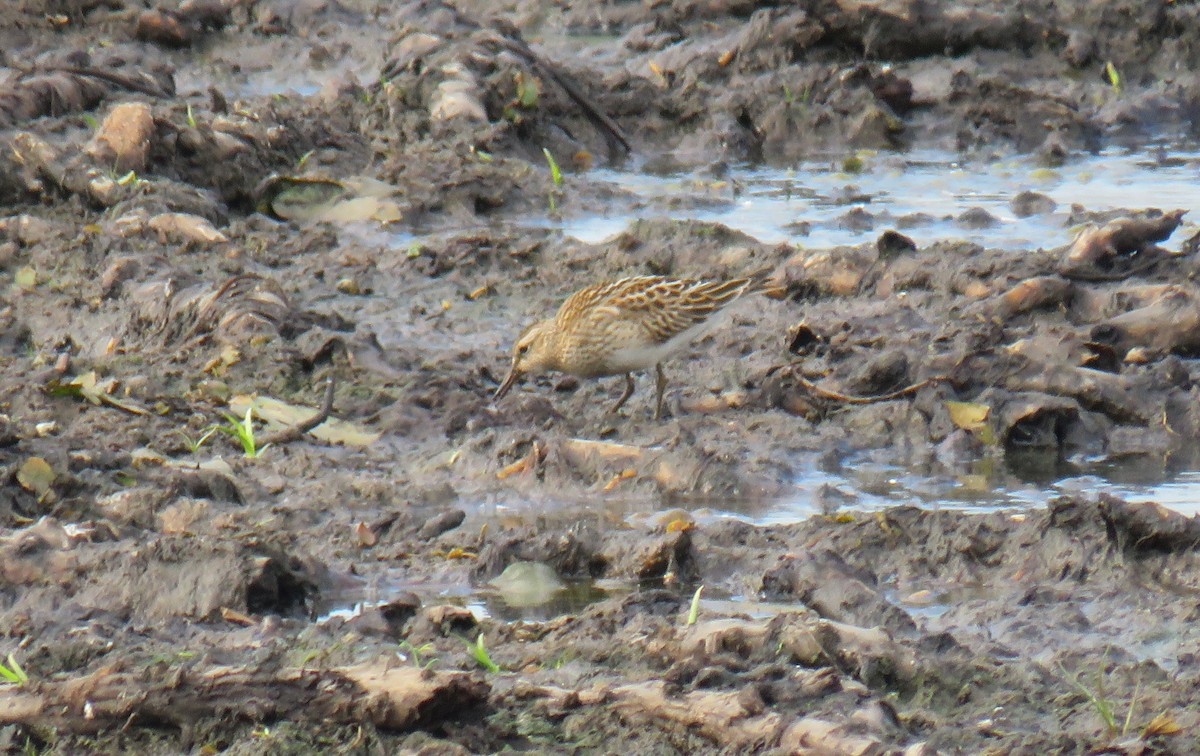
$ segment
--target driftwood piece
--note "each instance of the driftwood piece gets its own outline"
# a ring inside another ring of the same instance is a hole
[[[1001,294],[982,303],[978,310],[983,314],[1003,322],[1016,315],[1037,309],[1063,306],[1070,302],[1074,292],[1074,284],[1065,278],[1058,276],[1037,276],[1020,282]]]
[[[668,732],[677,731],[699,735],[729,752],[756,753],[775,749],[784,753],[828,753],[862,756],[887,752],[880,742],[831,722],[813,717],[791,717],[765,708],[761,699],[740,692],[698,690],[679,695],[669,693],[665,682],[649,681],[613,687],[595,685],[588,689],[574,690],[548,686],[531,686],[517,692],[523,697],[541,699],[545,708],[553,712],[564,712],[584,706],[606,706],[627,722],[639,726],[653,726]],[[811,689],[826,690],[837,686],[836,675],[829,670],[803,671],[797,673],[811,678]]]
[[[134,673],[109,666],[74,680],[41,682],[0,688],[0,723],[52,728],[66,733],[89,734],[138,724],[184,726],[201,719],[230,716],[254,722],[284,719],[315,722],[331,721],[349,723],[367,721],[383,729],[404,730],[433,723],[486,699],[491,687],[477,675],[464,672],[422,670],[410,667],[387,669],[373,664],[328,670],[266,670],[237,667],[217,667],[201,672],[170,670],[156,676],[143,669]]]
[[[1154,250],[1156,244],[1166,240],[1181,223],[1186,210],[1176,210],[1166,214],[1119,218],[1099,227],[1089,226],[1081,231],[1067,249],[1062,268],[1063,275],[1074,278],[1124,278],[1142,270],[1142,263],[1132,264],[1123,269],[1117,264],[1119,258],[1127,258],[1133,255],[1144,255]],[[1150,264],[1157,262],[1159,258],[1147,257]]]
[[[738,749],[758,749],[768,744],[781,748],[786,752],[804,752],[808,750],[859,756],[884,752],[878,740],[850,733],[831,722],[809,717],[800,718],[789,722],[787,718],[772,712],[757,713],[754,706],[747,706],[739,692],[694,691],[681,696],[668,696],[664,682],[653,681],[617,687],[610,695],[610,704],[622,718],[632,723],[655,725],[668,730],[685,729],[727,747]]]
[[[1032,369],[1008,376],[1004,381],[1004,387],[1012,391],[1021,392],[1027,391],[1074,398],[1083,406],[1099,411],[1119,421],[1131,421],[1144,424],[1155,422],[1164,415],[1163,401],[1155,401],[1143,385],[1124,376],[1082,367],[1069,367],[1041,364]]]
[[[122,71],[105,66],[50,65],[22,69],[0,81],[0,128],[11,127],[36,118],[92,109],[114,91],[124,90],[141,93],[153,97],[166,97],[174,94],[174,81],[168,76],[160,76],[147,71]]]
[[[1200,301],[1189,291],[1181,287],[1164,287],[1156,299],[1138,308],[1106,320],[1096,325],[1091,332],[1092,341],[1107,344],[1122,353],[1138,347],[1158,353],[1174,352],[1190,355],[1200,349]]]
[[[28,167],[32,175],[48,180],[61,190],[84,197],[95,207],[108,208],[132,191],[98,169],[64,157],[59,150],[44,140],[30,133],[23,132],[16,134],[11,143],[12,154],[17,163]]]

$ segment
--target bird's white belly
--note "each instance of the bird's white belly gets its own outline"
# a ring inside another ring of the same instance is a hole
[[[684,331],[665,342],[659,343],[646,342],[626,345],[613,349],[609,354],[606,362],[613,370],[613,374],[631,372],[649,368],[668,359],[687,347],[691,342],[705,333],[713,326],[707,321]]]

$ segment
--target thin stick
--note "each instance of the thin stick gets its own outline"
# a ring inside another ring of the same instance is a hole
[[[334,374],[330,374],[327,378],[323,404],[317,413],[303,422],[270,435],[263,439],[263,444],[279,445],[289,443],[297,440],[307,433],[326,421],[330,416],[333,406],[336,382]]]
[[[853,396],[826,389],[796,374],[795,379],[805,388],[813,393],[826,398],[850,404],[867,404],[892,400],[915,392],[927,386],[947,379],[942,376],[932,377],[890,393],[872,396]]]

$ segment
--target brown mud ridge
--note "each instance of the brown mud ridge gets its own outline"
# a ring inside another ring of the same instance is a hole
[[[1009,252],[886,232],[870,245],[798,251],[709,223],[643,220],[595,246],[524,221],[634,210],[638,201],[592,175],[594,165],[723,172],[743,160],[786,165],[813,153],[921,146],[1066,160],[1098,146],[1195,128],[1200,10],[1188,3],[747,3],[430,3],[17,1],[0,8],[0,564],[0,652],[13,683],[0,684],[0,745],[30,752],[492,752],[506,747],[547,752],[1195,752],[1200,749],[1195,649],[1200,524],[1156,506],[1072,497],[1024,512],[852,511],[771,527],[696,515],[696,506],[786,497],[811,459],[834,470],[851,451],[879,450],[920,475],[1056,478],[1090,456],[1175,467],[1197,457],[1200,308],[1196,244],[1182,209],[1072,210],[1075,242]],[[651,422],[647,379],[619,418],[600,414],[620,383],[550,378],[519,385],[498,407],[489,402],[518,329],[582,285],[629,274],[728,277],[770,269],[787,296],[741,303],[723,326],[669,365],[668,419]],[[253,457],[227,434],[251,400],[260,419]],[[463,608],[464,597],[487,602],[491,617]],[[324,402],[318,428],[295,427]]]

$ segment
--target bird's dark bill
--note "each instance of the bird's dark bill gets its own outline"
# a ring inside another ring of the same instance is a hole
[[[518,371],[510,369],[509,373],[495,393],[492,401],[495,402],[504,397],[508,392],[519,376]]]

